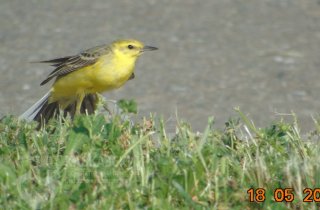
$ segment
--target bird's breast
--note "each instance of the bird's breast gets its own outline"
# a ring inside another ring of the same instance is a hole
[[[108,90],[118,88],[125,84],[128,80],[133,72],[134,70],[134,64],[136,63],[127,60],[123,61],[115,60],[117,61],[101,62],[99,65],[94,71],[93,76],[95,90],[93,91],[100,92],[106,91]]]
[[[95,64],[82,68],[64,76],[58,79],[54,84],[52,88],[52,97],[51,101],[56,101],[62,99],[73,97],[80,94],[96,93],[100,93],[106,91],[118,88],[125,84],[133,73],[135,64],[135,60],[125,59],[112,59],[102,59],[98,60]]]

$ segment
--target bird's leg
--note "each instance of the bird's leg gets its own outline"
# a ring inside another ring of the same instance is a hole
[[[85,94],[79,94],[77,100],[76,104],[76,108],[75,115],[79,115],[81,112],[81,107],[83,100],[85,96]]]

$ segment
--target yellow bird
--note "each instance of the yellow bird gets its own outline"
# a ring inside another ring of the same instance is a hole
[[[76,114],[85,113],[90,114],[94,112],[98,98],[96,94],[121,87],[129,80],[134,78],[134,69],[137,59],[143,52],[148,51],[157,50],[157,47],[146,46],[138,40],[119,40],[115,41],[109,45],[104,45],[91,48],[73,56],[70,56],[43,61],[40,63],[51,63],[55,68],[41,84],[42,86],[54,78],[55,80],[50,91],[24,113],[19,118],[38,121],[41,124],[45,123],[50,119],[57,116],[61,111],[65,117],[68,113],[72,117]]]

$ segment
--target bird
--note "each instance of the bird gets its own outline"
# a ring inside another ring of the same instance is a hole
[[[40,85],[46,85],[49,81],[54,80],[51,89],[39,100],[21,115],[19,119],[24,119],[28,121],[37,121],[41,127],[53,118],[57,118],[61,113],[65,118],[68,114],[72,119],[75,115],[84,114],[92,114],[96,110],[96,106],[99,99],[98,94],[118,88],[122,86],[129,80],[133,79],[135,76],[134,72],[136,61],[144,52],[149,51],[157,50],[157,47],[145,45],[140,41],[132,39],[117,40],[112,43],[98,46],[85,50],[75,55],[62,57],[43,61],[39,61],[39,63],[48,63],[55,68]]]

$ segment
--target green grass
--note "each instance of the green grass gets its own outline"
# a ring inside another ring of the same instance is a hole
[[[223,209],[228,210],[271,209],[275,210],[290,209],[320,209],[317,202],[306,203],[302,201],[307,194],[302,192],[304,188],[320,188],[320,168],[319,125],[315,123],[316,130],[307,136],[301,136],[296,123],[276,122],[265,128],[257,128],[239,111],[239,119],[229,120],[223,130],[215,129],[213,120],[209,119],[208,125],[202,133],[194,132],[188,124],[183,122],[177,123],[175,134],[166,133],[164,122],[160,119],[148,118],[134,124],[118,115],[109,118],[103,115],[79,116],[72,122],[68,118],[64,124],[60,120],[50,122],[45,129],[35,131],[36,124],[20,121],[13,117],[5,117],[0,123],[0,209]],[[293,188],[294,202],[275,202],[273,198],[275,188]],[[266,197],[264,202],[249,202],[248,188],[264,188]],[[316,192],[316,200],[320,196]]]

